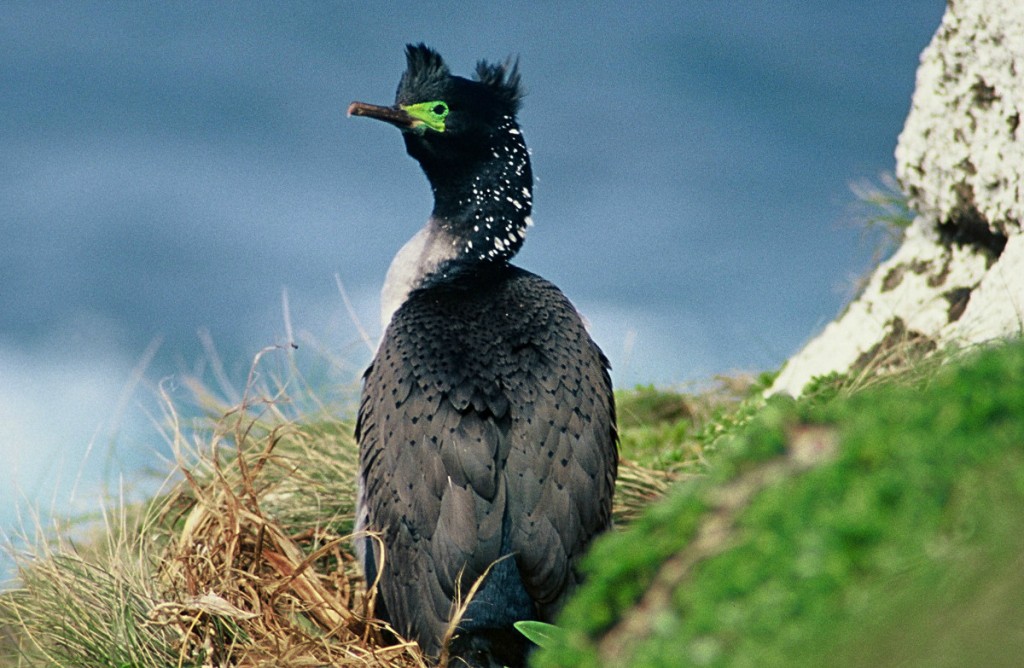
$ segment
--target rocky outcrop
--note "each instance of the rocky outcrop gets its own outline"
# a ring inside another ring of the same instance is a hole
[[[1024,330],[1024,109],[1024,3],[1019,0],[950,0],[941,25],[921,57],[912,107],[896,149],[897,175],[916,217],[897,252],[874,271],[861,295],[834,321],[788,361],[769,392],[799,394],[812,378],[834,372],[846,373],[881,367],[949,345],[960,347],[1021,335]]]

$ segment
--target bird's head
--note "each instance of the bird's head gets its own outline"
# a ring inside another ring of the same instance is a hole
[[[479,61],[473,80],[453,75],[437,52],[421,44],[406,46],[407,69],[401,77],[393,107],[352,102],[348,114],[380,119],[401,129],[408,153],[419,162],[432,186],[434,205],[429,223],[442,228],[448,249],[440,254],[450,256],[439,276],[455,275],[455,268],[505,262],[517,252],[524,241],[526,228],[532,224],[532,174],[528,152],[515,118],[522,95],[517,64],[510,62],[495,64]]]
[[[517,63],[510,61],[498,64],[479,61],[473,80],[453,75],[438,53],[422,44],[410,45],[406,48],[407,67],[401,78],[393,107],[354,102],[348,108],[349,115],[364,116],[388,122],[402,130],[409,154],[420,162],[431,181],[475,170],[480,162],[492,159],[495,147],[505,144],[510,130],[518,134],[515,118],[523,94]]]

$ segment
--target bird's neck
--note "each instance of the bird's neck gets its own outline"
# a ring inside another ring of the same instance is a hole
[[[452,237],[457,247],[457,261],[468,266],[479,263],[506,262],[518,252],[525,238],[526,229],[531,225],[532,195],[532,174],[527,150],[517,127],[501,129],[498,135],[503,141],[494,144],[479,160],[464,170],[450,170],[441,175],[429,175],[435,200],[431,219]]]
[[[414,290],[454,280],[468,273],[506,264],[522,246],[527,228],[532,224],[532,175],[527,149],[515,125],[503,129],[504,140],[471,165],[464,165],[463,169],[424,165],[435,199],[433,212],[426,225],[403,246],[391,263],[382,292],[382,326],[387,326],[393,314]]]

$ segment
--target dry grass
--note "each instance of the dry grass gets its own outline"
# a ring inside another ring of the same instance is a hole
[[[82,541],[37,538],[33,552],[18,556],[20,587],[0,595],[0,664],[24,666],[347,666],[425,666],[417,645],[402,641],[384,624],[369,617],[370,599],[351,550],[357,452],[351,425],[326,408],[297,416],[284,389],[258,389],[252,383],[240,402],[200,429],[186,429],[168,401],[169,436],[177,458],[177,471],[169,490],[141,508],[122,506],[107,513],[96,538]],[[621,523],[663,493],[672,480],[665,474],[626,463],[622,466],[615,514]]]
[[[823,393],[849,397],[871,388],[896,382],[904,385],[924,388],[935,378],[940,369],[992,345],[987,343],[956,346],[949,344],[941,346],[931,339],[917,332],[907,330],[900,319],[895,320],[885,338],[860,356],[845,374],[835,373],[814,378],[804,391],[807,396]]]

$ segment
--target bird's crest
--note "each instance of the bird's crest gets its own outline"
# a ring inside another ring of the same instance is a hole
[[[407,45],[406,50],[407,67],[400,80],[396,96],[396,102],[403,104],[436,97],[440,97],[451,75],[449,69],[438,52],[421,43]]]
[[[524,93],[518,67],[518,60],[510,57],[504,63],[489,63],[483,60],[477,62],[476,75],[477,80],[491,88],[495,94],[510,106],[513,110],[517,111]]]
[[[438,52],[422,43],[406,45],[407,67],[401,78],[396,95],[396,103],[407,104],[424,100],[442,99],[447,85],[452,76],[448,67]],[[501,63],[491,63],[482,60],[477,63],[475,74],[476,81],[489,88],[496,97],[513,111],[517,111],[524,93],[518,67],[518,60],[510,58]]]

